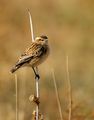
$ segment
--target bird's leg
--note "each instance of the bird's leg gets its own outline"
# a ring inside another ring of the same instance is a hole
[[[35,69],[36,68],[32,67],[33,70],[35,75],[35,80],[36,78],[40,79],[40,78],[39,74],[37,74]]]

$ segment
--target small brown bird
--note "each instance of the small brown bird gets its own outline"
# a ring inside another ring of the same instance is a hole
[[[40,64],[46,59],[49,54],[49,50],[48,39],[48,37],[43,35],[39,37],[36,37],[34,42],[32,42],[30,47],[27,49],[26,50],[20,57],[14,66],[12,67],[11,72],[13,73],[18,69],[21,67],[26,66],[32,67],[33,70],[35,74],[35,79],[37,76],[39,80],[39,75],[36,73],[35,68],[36,67]]]

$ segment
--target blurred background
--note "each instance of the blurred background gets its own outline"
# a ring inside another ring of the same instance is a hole
[[[37,36],[44,34],[48,36],[51,49],[51,54],[47,60],[43,64],[39,66],[39,72],[41,77],[40,84],[40,100],[41,102],[40,107],[40,111],[44,116],[45,120],[60,120],[59,116],[58,107],[56,99],[54,86],[52,76],[51,70],[54,69],[59,94],[61,102],[62,112],[64,119],[68,120],[68,86],[66,72],[66,54],[69,58],[69,70],[72,88],[72,97],[73,101],[72,116],[72,120],[94,120],[94,60],[94,1],[92,0],[44,0],[14,0],[9,1],[5,0],[0,0],[0,120],[15,120],[15,77],[10,73],[10,69],[16,61],[22,52],[29,46],[31,42],[31,38],[29,20],[27,9],[29,8],[32,15],[34,31],[34,35]],[[35,84],[34,75],[31,68],[22,68],[17,71],[18,81],[18,98],[19,120],[31,120],[32,113],[35,107],[29,100],[29,96],[35,93]]]

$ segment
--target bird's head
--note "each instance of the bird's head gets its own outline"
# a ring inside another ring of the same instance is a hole
[[[42,44],[47,44],[48,42],[48,37],[44,35],[43,35],[39,37],[36,37],[35,39],[36,41]]]

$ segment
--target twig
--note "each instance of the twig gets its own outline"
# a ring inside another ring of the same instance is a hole
[[[36,97],[39,98],[39,81],[37,77],[36,80]],[[40,119],[39,118],[39,104],[37,104],[36,109],[36,120]]]
[[[15,84],[16,96],[16,120],[18,120],[18,92],[17,79],[17,75],[15,73]]]
[[[30,24],[31,35],[33,43],[34,41],[34,37],[33,26],[31,14],[28,8],[28,12]]]
[[[66,69],[67,77],[68,87],[69,101],[69,111],[68,120],[72,120],[72,93],[71,82],[69,72],[69,59],[67,55],[66,58]]]
[[[31,14],[29,10],[28,11],[30,23],[30,27],[31,31],[32,40],[34,43],[34,38],[33,27]],[[36,78],[36,97],[39,98],[39,80],[40,79]],[[36,120],[40,119],[39,118],[38,115],[39,117],[39,105],[40,104],[36,105]],[[37,73],[38,75],[38,68],[36,66]]]
[[[58,106],[60,117],[61,120],[63,120],[62,112],[60,100],[57,87],[55,76],[54,70],[52,70],[52,75],[54,83],[55,90],[56,94],[56,98],[57,100]]]
[[[40,79],[36,78],[36,95],[38,99],[39,97],[39,80]],[[36,67],[36,73],[39,74],[38,71],[38,67]]]

